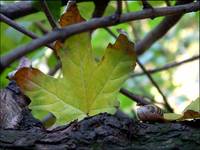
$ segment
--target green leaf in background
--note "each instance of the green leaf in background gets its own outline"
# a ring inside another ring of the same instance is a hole
[[[46,0],[48,7],[53,16],[54,16],[55,20],[58,20],[60,16],[62,3],[61,4],[61,0],[49,1],[51,0]],[[38,0],[33,0],[33,5],[36,9],[41,10],[42,10],[40,3]]]
[[[63,77],[56,79],[46,75],[37,69],[31,68],[22,68],[17,72],[13,78],[25,93],[30,97],[32,101],[30,106],[33,112],[41,111],[45,111],[53,113],[56,116],[58,125],[77,119],[81,119],[87,116],[91,116],[103,112],[114,113],[119,105],[116,98],[119,90],[124,82],[128,77],[130,72],[132,72],[136,63],[136,58],[134,50],[134,46],[132,42],[130,42],[126,36],[121,33],[114,44],[109,44],[101,61],[97,63],[92,53],[90,33],[83,33],[69,37],[63,44],[62,49],[57,49],[57,53],[61,60]],[[84,20],[80,15],[75,4],[72,3],[65,14],[60,19],[61,26],[73,24]]]
[[[92,2],[80,2],[82,3],[78,3],[77,5],[81,15],[82,16],[86,19],[90,19],[92,16],[92,14],[94,10],[94,3]]]

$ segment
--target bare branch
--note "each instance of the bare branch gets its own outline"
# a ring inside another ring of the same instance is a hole
[[[46,34],[50,31],[46,29],[40,21],[39,21],[34,23],[36,26],[37,27],[38,27],[40,31],[44,34]]]
[[[146,105],[151,104],[149,101],[145,100],[145,97],[138,95],[134,94],[126,89],[122,88],[120,89],[120,93],[121,93],[126,96],[133,100],[139,104],[142,105]]]
[[[51,32],[40,38],[34,40],[30,43],[27,45],[22,46],[15,49],[10,53],[0,58],[0,68],[2,72],[8,65],[9,65],[14,61],[19,58],[26,54],[31,52],[45,44],[50,43],[58,39],[64,39],[72,35],[86,31],[87,31],[98,28],[103,27],[114,25],[116,24],[115,19],[113,22],[113,16],[107,16],[109,17],[104,17],[96,19],[92,19],[89,21],[80,23],[73,25],[71,25],[62,29],[58,29]],[[154,15],[155,17],[162,16],[173,15],[178,13],[179,14],[190,12],[197,11],[200,9],[200,2],[196,2],[192,3],[178,6],[174,6],[161,8],[155,8],[153,14],[149,9],[132,13],[129,13],[121,15],[120,22],[118,23],[128,22],[126,21],[143,19],[152,17]],[[136,44],[136,49],[140,51],[140,55],[143,50],[144,52],[144,46],[143,48],[142,43],[147,46],[147,43],[139,42],[139,44]],[[173,19],[173,17],[169,19]]]
[[[152,76],[147,72],[145,68],[137,58],[137,62],[140,67],[147,76],[151,82],[158,91],[162,97],[164,102],[165,102],[165,103],[167,110],[170,110],[168,111],[173,112],[173,110],[169,104],[167,98],[166,97],[158,85],[154,80]]]
[[[181,18],[183,15],[183,13],[179,13],[179,14],[171,16],[164,17],[166,18],[157,26],[146,35],[144,39],[143,39],[137,43],[136,44],[135,48],[138,56],[142,54],[148,49],[157,41],[167,33]],[[183,5],[181,4],[188,5],[186,4],[191,2],[194,0],[177,0],[179,1],[175,4],[178,5]],[[155,9],[154,7],[153,12],[157,13],[156,12]],[[200,3],[198,2],[199,4],[197,5],[200,5]],[[191,4],[187,4],[189,5]]]
[[[167,99],[166,97],[156,82],[146,69],[143,65],[139,60],[138,57],[136,60],[138,64],[142,70],[145,75],[146,75],[153,85],[158,91],[163,98],[164,103],[165,102],[167,109],[171,112],[173,112],[173,110],[169,104]],[[144,4],[148,5],[147,4],[149,3],[145,0],[142,0],[144,6],[145,6]],[[130,25],[133,31],[135,30],[135,29],[132,23]],[[137,36],[135,36],[135,34],[137,35],[134,31],[133,33],[136,38],[136,41],[137,39],[138,41]],[[129,11],[128,9],[128,5],[126,5],[127,9],[127,11]]]
[[[165,2],[167,6],[171,6],[170,0],[165,0]]]
[[[18,24],[14,21],[2,14],[0,14],[0,20],[9,25],[18,31],[32,38],[33,39],[35,39],[40,38],[35,34],[34,33],[27,30],[22,26]],[[46,46],[52,49],[54,49],[52,45],[48,44],[46,44]]]
[[[147,0],[141,0],[143,7],[143,9],[153,9],[153,7],[149,4]]]
[[[140,67],[147,76],[153,85],[158,91],[163,98],[164,101],[168,110],[171,112],[173,112],[173,110],[168,103],[167,99],[163,92],[162,92],[160,88],[156,82],[146,70],[145,68],[139,60],[137,57],[136,61]],[[109,33],[113,33],[111,34],[115,39],[117,37],[112,31],[108,29],[107,28],[107,32],[109,30]]]
[[[48,72],[48,75],[54,75],[61,67],[61,62],[59,60],[55,67]]]
[[[135,42],[139,41],[139,37],[138,33],[135,28],[133,22],[129,22],[129,24],[132,30],[132,32],[134,36]],[[126,12],[129,13],[130,11],[128,4],[128,2],[127,1],[123,1],[125,2]]]
[[[15,19],[28,15],[39,11],[39,9],[38,9],[34,6],[33,1],[20,1],[22,2],[18,2],[4,5],[0,5],[0,13],[2,13],[6,16],[12,19]],[[91,1],[89,0],[75,0],[78,2]],[[66,0],[66,3],[61,4],[64,5],[66,4],[68,0]]]
[[[177,67],[186,63],[188,63],[192,61],[194,61],[198,59],[200,59],[200,55],[196,55],[198,56],[194,56],[188,59],[182,60],[184,61],[170,63],[165,65],[165,66],[159,68],[148,70],[146,71],[150,74],[157,73],[158,72],[165,71],[174,67]],[[143,73],[135,73],[129,77],[136,77],[141,76],[146,74],[142,72]]]
[[[40,0],[40,3],[43,10],[53,30],[54,29],[59,28],[59,27],[54,18],[48,7],[48,5],[46,1],[47,0]]]
[[[122,1],[121,0],[117,0],[117,9],[115,13],[120,16],[122,13]]]
[[[92,15],[92,18],[98,18],[102,16],[109,2],[109,0],[94,0],[95,7],[94,11]]]

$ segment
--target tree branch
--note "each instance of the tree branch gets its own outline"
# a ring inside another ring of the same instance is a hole
[[[9,4],[1,5],[0,6],[1,10],[0,8],[0,13],[2,13],[6,16],[12,19],[15,19],[28,15],[39,11],[39,9],[37,9],[34,5],[32,1],[25,1],[21,2],[17,2]],[[77,2],[80,2],[89,1],[91,0],[77,0]],[[68,0],[65,0],[66,1],[65,2],[61,4],[64,5],[66,4]],[[61,0],[63,1],[65,1],[63,0]]]
[[[0,68],[2,72],[8,65],[9,65],[17,59],[21,57],[26,54],[31,52],[45,44],[50,43],[58,39],[64,39],[74,34],[98,28],[103,27],[114,25],[116,24],[115,19],[113,22],[113,16],[107,16],[109,17],[104,17],[96,19],[92,19],[89,21],[80,23],[73,25],[71,25],[62,29],[58,29],[49,33],[42,37],[34,40],[30,43],[26,45],[24,45],[15,49],[10,53],[0,58]],[[175,6],[160,8],[154,8],[153,14],[151,10],[145,10],[132,13],[129,13],[121,15],[119,23],[121,23],[133,20],[138,20],[152,17],[153,16],[155,17],[179,14],[190,12],[197,11],[200,9],[200,2],[196,2],[192,3],[183,5]],[[140,43],[142,43],[147,46],[147,43],[141,42],[138,43],[140,44],[136,44],[136,49],[139,50],[141,55],[141,51],[144,51],[144,46]]]
[[[139,60],[137,57],[136,61],[142,70],[143,72],[148,78],[151,82],[152,84],[157,90],[163,98],[163,100],[165,103],[167,109],[171,112],[173,112],[173,110],[169,104],[167,99],[163,92],[162,91],[159,86],[153,78],[149,73],[144,66]],[[146,6],[147,7],[149,5],[147,1],[146,0],[142,0],[144,8],[144,10]],[[130,25],[132,29],[132,31],[136,30],[135,29],[132,23],[130,23]],[[136,39],[137,40],[138,40],[136,32],[133,32],[134,35]],[[129,12],[128,5],[126,2],[127,12]]]
[[[46,34],[50,31],[46,29],[40,21],[39,21],[34,23],[36,26],[37,27],[38,27],[40,31],[44,34]]]
[[[135,48],[137,52],[137,55],[141,55],[142,54],[148,49],[157,41],[169,31],[180,19],[183,15],[183,13],[179,13],[179,14],[171,16],[167,16],[162,22],[147,34],[144,39],[143,39],[137,43],[136,44]],[[191,5],[186,3],[190,3],[195,0],[177,0],[179,1],[175,4],[178,5],[183,5],[181,4],[187,5]],[[152,11],[156,13],[155,9]],[[198,2],[199,4],[197,5],[200,5],[200,3]],[[175,5],[174,7],[176,7]],[[153,17],[155,17],[154,15]]]
[[[59,27],[56,22],[53,16],[48,7],[48,5],[46,1],[44,0],[40,0],[40,3],[43,10],[53,30],[54,29],[59,28]]]
[[[137,103],[141,105],[147,105],[152,103],[150,102],[145,100],[145,97],[138,95],[135,94],[127,90],[128,89],[121,88],[120,90],[120,94],[121,93],[126,96],[133,100]]]
[[[7,24],[9,25],[18,31],[32,38],[32,39],[36,39],[39,38],[37,35],[32,32],[31,32],[27,30],[22,26],[18,24],[14,21],[2,14],[0,14],[0,21],[2,21]],[[45,45],[51,49],[54,49],[52,45],[48,44]]]
[[[109,0],[94,0],[95,7],[94,11],[92,15],[92,18],[98,18],[102,16],[109,2]]]
[[[153,85],[158,91],[163,98],[164,103],[165,101],[166,107],[170,112],[173,112],[173,110],[169,104],[166,97],[156,82],[153,78],[146,70],[146,69],[139,60],[137,57],[136,61],[142,70],[143,70],[144,74],[146,74],[149,79]],[[117,37],[111,30],[107,29],[107,32],[108,30],[110,34],[115,38]]]
[[[140,67],[147,76],[151,82],[160,94],[162,96],[163,100],[165,103],[166,107],[169,112],[173,112],[173,110],[169,104],[167,98],[166,97],[158,85],[154,80],[152,76],[149,74],[145,68],[137,58],[137,62]]]
[[[148,73],[151,74],[163,71],[170,69],[174,67],[178,67],[180,65],[184,65],[182,64],[188,63],[192,61],[194,61],[198,59],[200,59],[200,55],[196,55],[198,56],[194,56],[188,59],[182,60],[184,61],[170,63],[165,65],[165,66],[159,68],[147,70]],[[146,74],[142,72],[140,73],[135,73],[130,76],[131,77],[136,77],[141,76]]]

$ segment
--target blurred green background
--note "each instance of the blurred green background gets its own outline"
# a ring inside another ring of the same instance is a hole
[[[199,54],[199,12],[191,13],[185,14],[179,22],[160,40],[155,43],[152,47],[139,57],[140,61],[144,64],[147,69],[151,69],[160,67],[171,62],[183,60]],[[175,68],[153,74],[152,75],[168,99],[169,103],[174,109],[176,113],[180,113],[191,101],[196,99],[199,95],[199,60],[197,61],[193,61]],[[32,39],[17,31],[11,27],[1,22],[0,25],[0,49],[1,56],[24,44],[29,43]],[[164,17],[159,17],[152,20],[150,19],[140,20],[132,22],[135,32],[133,32],[130,23],[125,23],[108,28],[118,35],[118,29],[122,29],[126,31],[133,42],[136,42],[143,37],[157,25],[161,22]],[[124,85],[124,87],[137,94],[149,97],[155,100],[155,103],[162,107],[163,99],[145,75],[143,75],[128,79]],[[38,68],[42,71],[46,73],[55,66],[57,62],[51,50],[45,47],[43,47],[27,55],[27,57],[31,59],[34,67]],[[46,29],[51,30],[51,28],[43,12],[39,12],[16,20],[16,22],[38,35],[42,36],[43,34],[40,29],[36,24],[41,23]],[[92,35],[92,46],[97,57],[101,57],[103,54],[105,49],[109,42],[113,42],[116,40],[104,29],[96,29]],[[119,93],[118,98],[121,104],[121,109],[131,116],[134,116],[134,111],[137,104],[125,96]],[[94,4],[91,2],[83,2],[78,4],[79,9],[83,17],[87,19],[91,18],[94,8]],[[5,88],[9,81],[6,78],[9,72],[13,71],[18,65],[18,61],[9,66],[0,76],[0,88]],[[128,1],[128,7],[131,12],[142,10],[141,2],[136,1]],[[61,9],[51,6],[61,5],[57,2],[53,2],[53,5],[49,3],[50,6],[56,19],[59,19],[60,13],[61,15],[65,7],[61,7]],[[116,9],[116,4],[113,0],[109,4],[104,14],[106,16],[113,14]],[[159,7],[166,6],[165,1],[150,1],[154,7]],[[125,4],[123,6],[123,13],[127,13],[127,8]],[[14,3],[11,1],[1,1],[1,4]],[[137,65],[135,72],[141,72],[141,69]],[[171,1],[172,5],[175,1]],[[54,75],[56,77],[58,73]]]

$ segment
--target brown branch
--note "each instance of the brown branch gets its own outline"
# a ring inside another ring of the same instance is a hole
[[[142,54],[148,49],[157,41],[167,33],[181,18],[183,15],[183,13],[181,13],[176,15],[171,16],[167,16],[162,22],[147,34],[144,39],[143,39],[137,43],[136,44],[135,48],[138,56]],[[186,4],[191,2],[194,0],[177,0],[179,1],[175,4],[178,5],[183,5],[181,4],[188,5]],[[156,12],[155,9],[154,7],[153,12],[157,13]],[[198,2],[199,3],[198,5],[200,6],[200,3]],[[189,5],[191,4],[187,4]]]
[[[22,26],[18,24],[14,21],[2,14],[0,14],[0,21],[2,21],[7,24],[9,25],[18,31],[32,38],[32,39],[36,39],[39,38],[37,35],[32,32],[27,30],[27,29]],[[46,46],[52,49],[54,49],[52,45],[48,44],[46,44]]]
[[[165,102],[167,109],[171,112],[173,112],[173,110],[169,104],[167,99],[163,92],[162,91],[159,86],[153,78],[146,69],[143,65],[139,60],[137,57],[136,61],[142,70],[143,72],[148,78],[150,80],[152,84],[157,90],[163,98],[164,103]],[[132,31],[136,30],[135,29],[132,23],[130,25],[132,29]],[[143,0],[143,2],[142,0],[144,6],[145,6],[144,4],[146,4],[147,6],[148,2]],[[137,36],[135,36],[136,33],[134,32],[133,33],[135,37],[136,37],[136,41],[137,39],[138,41]],[[128,6],[129,5],[126,5],[127,9],[127,11],[129,11]]]
[[[170,0],[165,0],[165,2],[167,6],[171,6]]]
[[[134,36],[135,42],[139,41],[140,38],[139,37],[138,33],[135,28],[133,24],[133,22],[129,22],[129,24],[132,30],[132,32]],[[123,1],[125,2],[126,12],[129,13],[130,11],[128,4],[128,2],[127,1]]]
[[[148,73],[151,74],[163,71],[165,71],[174,67],[177,67],[186,63],[188,63],[192,61],[194,61],[198,59],[200,59],[200,55],[196,55],[198,56],[194,56],[188,59],[182,60],[184,61],[170,63],[165,65],[165,66],[159,68],[147,70]],[[141,76],[146,74],[142,72],[140,73],[135,73],[129,77],[136,77]]]
[[[120,16],[122,13],[122,1],[121,0],[117,0],[117,9],[115,13]]]
[[[113,16],[107,16],[109,17],[104,17],[96,19],[92,19],[89,21],[80,23],[73,25],[71,25],[62,29],[58,29],[49,33],[42,37],[34,40],[30,43],[17,48],[8,54],[0,58],[0,68],[2,72],[8,65],[9,65],[17,59],[28,53],[29,53],[42,46],[48,43],[50,43],[58,39],[64,39],[72,35],[86,31],[87,31],[98,28],[103,27],[114,25],[116,24],[115,19],[113,22]],[[132,13],[122,14],[119,23],[128,22],[126,21],[134,20],[138,20],[152,17],[153,16],[157,17],[162,16],[173,15],[178,13],[179,14],[190,12],[197,11],[200,9],[200,5],[199,7],[200,2],[196,2],[192,3],[183,5],[175,6],[160,8],[154,8],[154,12],[150,11],[149,10],[149,9]],[[143,43],[144,45],[148,45],[146,43],[140,42],[139,41],[139,46],[137,43],[136,45],[136,49],[139,50],[141,55],[141,49],[144,50],[144,47],[140,44]]]
[[[58,62],[54,68],[50,70],[49,69],[48,75],[52,75],[51,76],[55,74],[61,67],[61,62],[59,60]]]
[[[92,13],[92,18],[98,18],[102,16],[103,16],[103,14],[110,0],[94,0],[95,8],[93,14]]]
[[[146,74],[149,79],[153,85],[158,91],[163,98],[164,103],[165,102],[167,109],[171,112],[173,112],[173,110],[169,104],[167,98],[166,97],[156,82],[153,78],[146,70],[146,69],[139,60],[137,57],[136,61],[142,70],[143,70],[144,74]],[[111,34],[115,39],[117,37],[112,31],[108,29],[107,28],[107,32],[109,30],[109,33],[113,33]]]
[[[34,5],[32,1],[20,1],[22,2],[17,2],[9,4],[6,4],[0,5],[0,13],[2,13],[6,16],[12,19],[15,19],[28,15],[39,11],[39,9],[37,9]],[[91,1],[89,0],[75,0],[78,2]],[[62,3],[62,5],[65,5],[66,3]],[[66,2],[69,1],[67,0],[66,0]]]
[[[138,95],[135,94],[127,90],[128,89],[121,88],[120,90],[120,94],[121,93],[126,96],[138,103],[140,105],[146,105],[151,104],[149,101],[145,100],[145,97]]]
[[[166,107],[169,112],[173,112],[173,110],[169,104],[167,98],[166,97],[156,82],[153,78],[147,71],[145,68],[137,58],[137,62],[140,67],[147,76],[151,82],[160,94],[162,96],[163,100],[165,103]]]
[[[40,3],[43,10],[53,30],[54,29],[59,28],[59,27],[54,18],[48,7],[48,5],[46,1],[47,0],[40,0]]]
[[[37,27],[38,27],[40,31],[44,34],[46,34],[50,31],[46,29],[40,21],[39,21],[34,23],[36,26]]]

